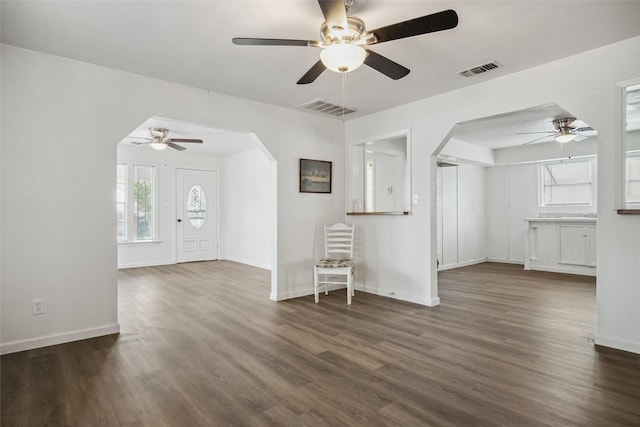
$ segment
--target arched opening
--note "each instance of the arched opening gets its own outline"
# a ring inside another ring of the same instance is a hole
[[[269,270],[272,274],[270,295],[277,294],[275,275],[277,256],[275,243],[277,232],[277,163],[255,134],[218,129],[203,125],[152,116],[134,129],[118,144],[116,196],[117,210],[118,268],[145,267],[206,260],[229,260]],[[198,189],[198,204],[189,198]],[[153,144],[169,144],[159,150]]]
[[[595,287],[596,263],[597,166],[597,131],[555,103],[551,103],[518,111],[457,123],[431,156],[436,169],[432,190],[436,214],[431,219],[437,242],[431,245],[437,255],[435,266],[439,272],[486,262],[520,265],[525,269],[581,275]],[[569,133],[575,137],[564,143],[562,136]],[[568,129],[558,129],[558,124],[567,122]]]

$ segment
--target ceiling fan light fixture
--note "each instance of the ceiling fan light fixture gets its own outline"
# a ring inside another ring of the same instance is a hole
[[[367,54],[364,48],[349,42],[344,42],[340,43],[335,43],[323,49],[320,55],[323,65],[328,69],[335,72],[342,73],[350,72],[358,68],[363,64]]]
[[[576,137],[576,134],[572,132],[568,129],[564,128],[560,130],[559,134],[555,136],[555,140],[559,143],[565,143],[573,141]]]
[[[168,146],[167,143],[154,141],[155,142],[153,142],[149,144],[151,147],[152,148],[159,151],[165,150]]]

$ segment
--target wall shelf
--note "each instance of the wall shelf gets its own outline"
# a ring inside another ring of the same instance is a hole
[[[346,215],[351,216],[356,216],[375,215],[407,215],[410,213],[407,211],[400,211],[398,212],[347,212]]]
[[[617,214],[622,215],[640,215],[640,209],[618,209],[617,212]]]

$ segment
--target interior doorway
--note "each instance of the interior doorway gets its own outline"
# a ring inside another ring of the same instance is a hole
[[[436,238],[432,241],[433,265],[440,271],[489,261],[494,262],[529,265],[538,270],[594,275],[596,266],[593,257],[581,257],[580,262],[567,258],[566,253],[592,253],[595,246],[591,223],[595,224],[597,209],[597,131],[555,103],[456,124],[433,155],[432,164],[436,166],[432,188],[436,214],[432,220]],[[548,260],[528,263],[530,253],[544,254]],[[532,220],[545,223],[532,226],[541,232],[529,239]],[[570,176],[571,169],[583,171],[578,175]],[[579,230],[581,234],[562,232],[571,229]],[[570,141],[563,140],[568,135],[575,137]],[[546,231],[561,230],[554,234]]]
[[[255,133],[225,130],[198,124],[152,116],[134,129],[117,145],[118,179],[116,187],[119,198],[118,213],[118,269],[126,268],[168,265],[183,262],[218,259],[239,262],[271,271],[271,288],[266,297],[277,294],[277,163]],[[146,232],[136,234],[137,227]]]

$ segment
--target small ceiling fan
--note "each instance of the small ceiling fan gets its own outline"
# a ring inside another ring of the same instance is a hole
[[[555,130],[551,131],[529,132],[517,133],[517,135],[538,134],[546,134],[543,136],[524,143],[521,145],[526,145],[548,138],[553,137],[557,142],[562,144],[567,142],[576,141],[576,142],[584,140],[597,133],[591,126],[584,126],[578,127],[578,120],[573,117],[566,117],[552,120]]]
[[[204,143],[201,139],[170,138],[167,138],[169,131],[168,129],[160,128],[149,128],[151,138],[131,136],[128,138],[144,140],[146,142],[131,141],[131,143],[137,146],[144,145],[148,145],[152,148],[159,151],[166,149],[168,147],[181,151],[187,150],[186,148],[174,143]]]
[[[455,11],[447,10],[368,31],[366,30],[365,23],[359,18],[347,15],[349,6],[353,4],[353,0],[317,0],[325,19],[320,28],[320,41],[287,39],[255,38],[233,38],[232,42],[237,45],[274,46],[296,46],[321,48],[320,59],[296,84],[308,84],[314,82],[325,69],[340,73],[350,72],[365,64],[396,81],[411,72],[407,68],[367,48],[369,46],[389,41],[455,28],[458,23],[458,17]]]

